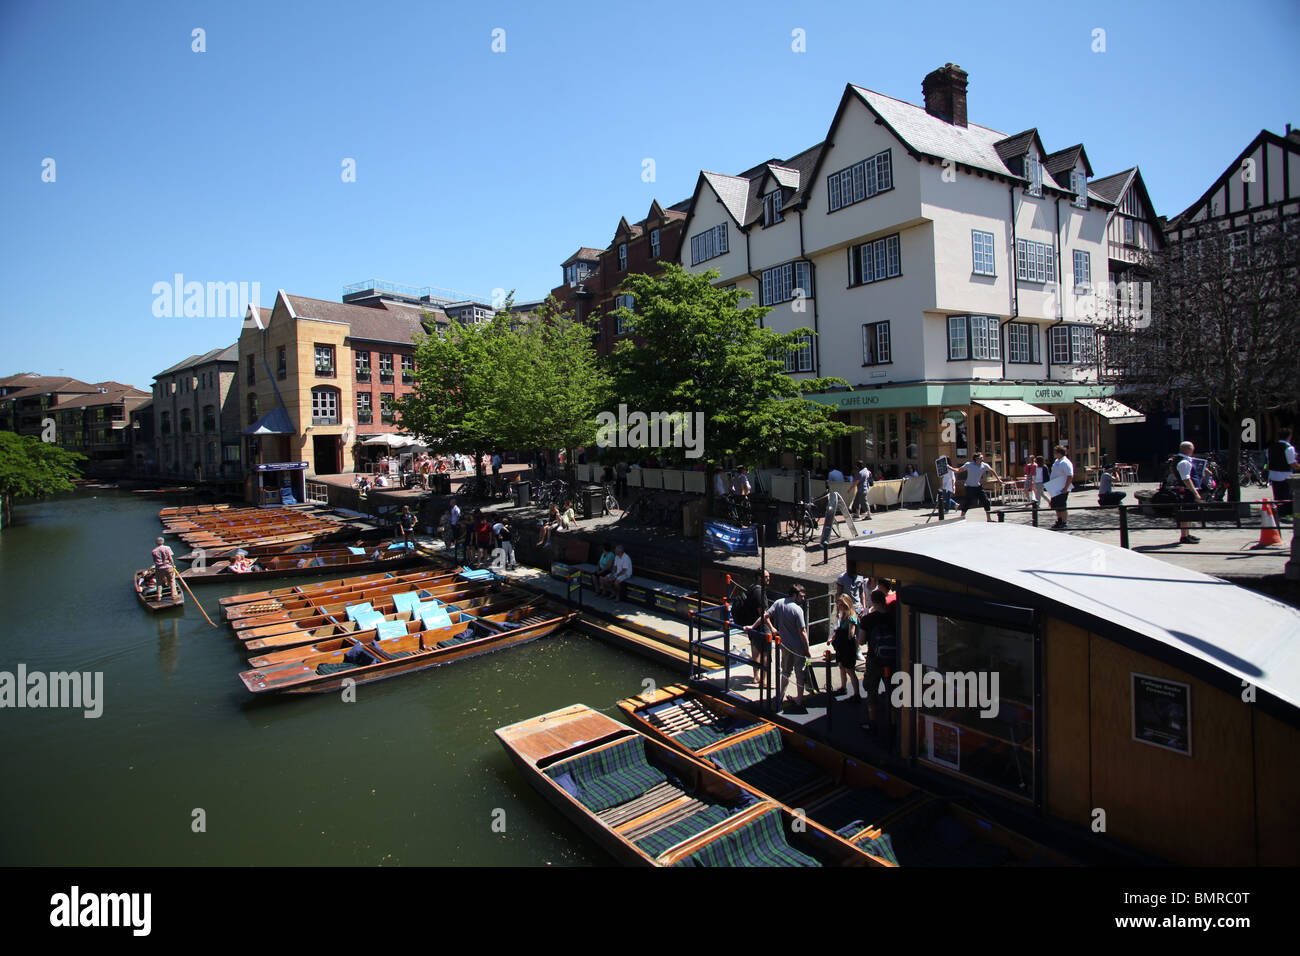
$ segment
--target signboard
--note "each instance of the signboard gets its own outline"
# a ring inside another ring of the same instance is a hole
[[[1134,673],[1131,674],[1132,683],[1133,733],[1134,740],[1191,756],[1190,721],[1190,684]]]
[[[259,464],[255,466],[255,470],[261,472],[275,471],[302,470],[307,468],[307,462],[279,462],[275,463]]]
[[[927,758],[937,764],[956,770],[960,770],[960,727],[928,716],[925,719],[927,724],[928,748]]]
[[[738,528],[717,521],[706,521],[703,525],[703,543],[710,549],[729,552],[734,554],[755,555],[759,554],[756,527]]]
[[[935,460],[936,471],[937,475],[941,482],[949,472],[948,470],[950,466],[948,457],[945,455]]]

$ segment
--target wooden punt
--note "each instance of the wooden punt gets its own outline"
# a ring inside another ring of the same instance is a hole
[[[351,620],[346,619],[303,630],[298,629],[247,639],[242,642],[245,652],[258,651],[273,652],[283,649],[289,649],[359,633],[368,629]],[[511,593],[505,594],[488,594],[447,604],[449,612],[479,617],[503,613],[532,600],[528,595]],[[384,614],[385,620],[411,620],[410,612]]]
[[[457,621],[448,628],[410,631],[407,636],[380,641],[364,641],[354,637],[345,638],[352,647],[308,656],[242,672],[239,676],[246,689],[255,694],[311,694],[337,691],[348,681],[359,685],[419,671],[530,642],[550,635],[576,616],[576,611],[544,601],[538,604],[531,615],[507,622],[489,623],[470,618]],[[344,658],[357,655],[370,663],[351,663]]]
[[[455,568],[432,567],[414,571],[405,571],[400,574],[394,574],[390,571],[377,571],[372,574],[353,575],[328,581],[319,581],[315,584],[286,585],[282,588],[271,588],[267,591],[252,591],[245,594],[232,594],[228,597],[222,597],[218,604],[228,609],[240,605],[268,601],[293,601],[314,597],[318,594],[333,594],[346,591],[356,591],[369,585],[390,584],[396,581],[418,581],[455,574]]]
[[[375,627],[353,629],[338,636],[318,640],[313,643],[268,650],[264,653],[250,657],[248,661],[250,667],[261,668],[277,663],[302,659],[318,654],[350,649],[358,641],[366,643],[376,640],[378,633]],[[483,609],[463,609],[448,607],[449,618],[453,624],[464,622],[468,624],[475,620],[498,624],[508,623],[530,617],[543,610],[542,603],[535,599],[521,604],[517,600],[512,608],[491,608],[492,613],[483,613]],[[419,620],[406,613],[386,618],[385,621],[397,621],[404,624],[408,635],[422,631]],[[253,649],[246,644],[245,650]]]
[[[729,703],[678,685],[619,701],[619,707],[634,725],[656,739],[717,767],[725,776],[747,785],[778,803],[803,809],[807,816],[848,840],[902,866],[1074,865],[1069,858],[902,780],[788,728],[756,717]]]
[[[888,862],[869,855],[812,820],[806,820],[705,763],[578,703],[495,731],[515,765],[541,795],[622,864],[648,866],[890,866]]]
[[[416,549],[388,550],[388,541],[378,547],[382,556],[377,559],[373,557],[375,548],[365,549],[363,554],[356,554],[347,549],[320,551],[312,550],[256,557],[256,570],[241,572],[230,571],[230,560],[218,560],[202,569],[190,568],[180,574],[188,583],[200,583],[208,581],[236,581],[319,575],[334,570],[365,572],[409,566],[423,560]]]
[[[414,593],[423,601],[436,599],[444,603],[456,603],[489,595],[494,587],[500,587],[487,582],[460,582],[448,581],[440,584],[395,586],[378,593],[372,592],[294,612],[289,617],[271,616],[231,622],[236,638],[242,641],[288,633],[301,633],[332,623],[338,623],[347,618],[347,611],[350,606],[365,603],[371,604],[373,611],[386,615],[398,612],[396,604],[398,596]]]
[[[415,578],[395,578],[387,582],[377,581],[361,587],[343,587],[331,592],[296,600],[271,600],[231,606],[225,610],[232,628],[239,629],[264,626],[269,624],[294,621],[330,613],[329,607],[343,606],[377,598],[381,599],[389,595],[411,589],[457,587],[473,582],[458,581],[453,574],[433,574]]]
[[[144,578],[151,573],[153,569],[145,569],[133,573],[133,588],[141,605],[153,613],[183,606],[185,602],[183,590],[178,587],[177,597],[173,599],[170,595],[170,591],[165,595],[153,588],[146,590],[143,585]]]

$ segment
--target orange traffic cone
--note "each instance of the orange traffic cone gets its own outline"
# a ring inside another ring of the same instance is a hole
[[[1282,544],[1282,539],[1274,505],[1268,501],[1263,501],[1262,506],[1262,518],[1260,538],[1257,547],[1263,547]]]

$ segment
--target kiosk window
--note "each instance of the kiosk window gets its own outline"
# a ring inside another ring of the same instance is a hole
[[[1035,799],[1035,713],[1034,709],[1035,645],[1033,633],[981,622],[923,612],[915,614],[917,625],[915,662],[921,664],[921,686],[912,688],[919,759],[1030,801]]]

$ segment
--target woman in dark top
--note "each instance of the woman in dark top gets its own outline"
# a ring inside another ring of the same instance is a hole
[[[843,592],[836,600],[837,619],[831,642],[839,667],[842,687],[834,693],[846,693],[851,682],[853,690],[852,698],[860,698],[861,694],[855,669],[859,659],[857,637],[858,621],[851,596]]]
[[[871,608],[861,621],[861,640],[866,652],[866,667],[864,676],[868,713],[868,724],[863,726],[868,729],[875,729],[880,706],[878,701],[880,683],[896,667],[897,643],[894,621],[894,609],[888,606],[886,592],[878,589],[871,593]]]

